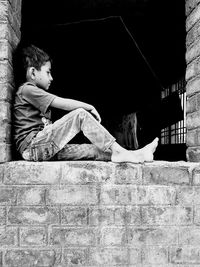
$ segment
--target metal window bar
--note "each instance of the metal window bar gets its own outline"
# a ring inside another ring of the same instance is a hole
[[[163,91],[161,93],[161,98],[164,98],[176,91],[178,91],[179,96],[181,100],[181,103],[183,111],[183,120],[180,121],[161,130],[161,144],[181,144],[186,143],[186,95],[185,84],[185,80],[186,79],[182,78],[175,84],[167,88]]]

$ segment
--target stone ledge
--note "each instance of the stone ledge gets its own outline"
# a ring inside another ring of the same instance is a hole
[[[157,161],[152,162],[152,163],[138,164],[127,163],[117,164],[111,162],[79,161],[63,161],[41,162],[12,161],[0,164],[0,182],[6,185],[35,184],[93,184],[107,182],[117,184],[171,184],[200,185],[200,163],[193,163],[181,161],[177,162]]]
[[[95,267],[109,267],[120,266],[127,267],[152,266],[152,267],[177,265],[181,267],[190,266],[199,266],[200,222],[200,163],[156,161],[144,164],[116,164],[109,162],[81,161],[36,162],[14,161],[0,164],[0,267],[26,267],[30,266],[39,267],[62,267],[66,266]]]

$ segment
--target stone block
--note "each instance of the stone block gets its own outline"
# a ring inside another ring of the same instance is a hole
[[[4,178],[4,164],[0,164],[0,187],[3,182]]]
[[[200,51],[200,42],[197,38],[196,42],[194,42],[191,46],[187,48],[185,57],[186,59],[186,63],[188,64],[198,57],[199,57]]]
[[[67,164],[67,165],[63,163],[61,166],[62,166],[62,171],[61,184],[89,184],[100,183],[111,179],[111,177],[113,174],[115,166],[114,164],[105,162],[94,162],[96,161],[91,162],[85,161],[84,162],[78,161],[80,162],[75,162]]]
[[[2,100],[4,101],[11,102],[11,101],[13,98],[14,87],[8,83],[0,83],[0,98],[1,102]]]
[[[97,238],[95,229],[93,228],[73,227],[52,227],[51,231],[50,240],[50,244],[56,246],[61,246],[65,247],[74,246],[95,246],[97,242]]]
[[[14,11],[19,10],[20,12],[21,8],[22,0],[7,0],[10,2],[11,6]]]
[[[186,81],[187,81],[195,76],[196,72],[196,66],[193,60],[191,63],[187,65],[185,77]]]
[[[126,248],[95,248],[95,247],[90,249],[89,254],[90,258],[90,262],[91,266],[125,266],[128,264],[129,260],[128,249]],[[133,255],[132,255],[136,262],[137,259],[135,258],[136,254],[136,253]]]
[[[0,142],[0,163],[7,162],[11,160],[12,159],[11,148],[12,148],[10,144],[6,144],[5,142]]]
[[[197,5],[193,11],[188,16],[186,20],[186,31],[189,31],[200,18],[200,5]]]
[[[35,224],[48,225],[55,224],[59,223],[59,209],[57,209],[53,207],[49,207],[45,206],[45,207],[36,206],[28,207],[29,206],[21,207],[17,207],[13,206],[8,209],[8,224],[20,224],[22,225],[27,224],[31,225]]]
[[[2,60],[4,61],[0,61],[0,83],[4,83],[9,82],[11,84],[13,84],[14,79],[12,66],[10,64],[8,60]]]
[[[29,227],[20,227],[20,246],[29,246],[27,247],[34,246],[46,246],[47,244],[47,232],[45,228],[43,227],[31,227],[27,226]]]
[[[179,186],[181,187],[177,187],[176,201],[176,205],[189,205],[194,203],[194,205],[197,200],[197,204],[199,202],[198,199],[198,189],[193,187],[194,186],[187,186],[189,187],[183,186]]]
[[[13,246],[14,247],[18,245],[18,231],[17,227],[1,226],[0,227],[0,248],[11,247]]]
[[[191,178],[189,172],[189,168],[183,164],[181,167],[179,164],[168,164],[164,162],[165,163],[159,164],[157,165],[156,163],[151,165],[148,165],[144,166],[143,174],[143,178],[144,184],[155,185],[155,184],[166,185],[173,185],[177,184],[182,185],[187,184],[188,186],[191,182]]]
[[[1,24],[0,22],[0,39],[2,40],[6,40],[4,39],[9,40],[6,38],[8,35],[8,25],[6,24]]]
[[[22,187],[18,189],[17,200],[17,205],[44,205],[45,203],[45,188],[41,187],[33,187],[25,186],[27,187]]]
[[[199,36],[200,32],[200,23],[198,22],[187,32],[186,39],[186,47],[188,48],[196,41]]]
[[[5,101],[1,101],[0,104],[0,119],[1,123],[6,122],[11,122],[11,104]]]
[[[199,226],[200,224],[200,205],[196,205],[194,208],[194,224]]]
[[[127,232],[128,245],[132,247],[140,247],[150,245],[148,246],[165,245],[169,245],[169,246],[178,244],[178,227],[147,227],[144,226],[140,227],[128,227]]]
[[[200,228],[198,227],[193,226],[189,227],[183,227],[179,229],[179,245],[182,246],[186,246],[184,245],[191,246],[199,246],[200,244]]]
[[[200,162],[200,146],[196,146],[198,147],[188,147],[186,153],[187,160],[191,162]]]
[[[194,78],[199,75],[200,71],[200,62],[199,58],[195,58],[191,63],[187,65],[185,80],[186,78],[186,82],[187,81],[193,78]]]
[[[69,249],[64,249],[63,254],[63,261],[64,265],[62,266],[89,266],[89,262],[88,264],[89,259],[88,250],[84,248],[77,248],[79,249],[73,248],[67,248]]]
[[[1,267],[3,264],[3,253],[4,252],[0,251],[0,261]]]
[[[186,246],[180,246],[172,247],[170,251],[170,255],[171,263],[183,265],[190,266],[190,264],[193,266],[195,264],[199,265],[200,263],[200,250],[199,246],[190,246],[184,245]]]
[[[119,184],[141,184],[142,182],[142,170],[141,165],[136,164],[134,165],[135,164],[122,163],[124,164],[120,164],[116,165],[114,176],[114,183]]]
[[[8,40],[12,48],[16,48],[16,47],[20,40],[21,35],[19,31],[17,31],[15,32],[13,28],[12,28],[10,24],[6,23],[2,24],[0,22],[0,40]]]
[[[61,210],[61,224],[76,226],[80,226],[87,225],[88,218],[87,217],[87,208],[85,207],[62,207]]]
[[[199,116],[200,118],[200,111],[198,111],[191,113],[187,114],[186,123],[187,127],[189,130],[192,129],[199,127],[200,127]]]
[[[186,88],[187,96],[189,97],[195,94],[196,93],[200,92],[199,87],[198,87],[200,84],[200,79],[197,77],[195,77],[195,78],[187,82]]]
[[[187,0],[185,1],[186,7],[186,15],[188,16],[191,12],[198,4],[200,1],[200,0]]]
[[[0,121],[0,142],[5,143],[11,143],[11,132],[12,134],[11,124],[10,124],[5,121]]]
[[[198,165],[197,167],[193,169],[193,183],[191,184],[196,185],[200,185],[200,169]]]
[[[14,6],[10,5],[8,7],[8,22],[9,24],[12,28],[17,34],[19,37],[21,34],[20,30],[21,22],[21,13],[20,15],[21,9],[21,5],[17,7],[16,5],[13,9],[13,7]],[[16,2],[19,2],[19,0],[16,0]]]
[[[138,186],[137,189],[137,204],[140,205],[171,205],[175,204],[176,196],[176,188],[172,186],[161,186],[155,185],[157,186],[152,185],[150,186]]]
[[[0,226],[7,224],[6,223],[6,207],[0,207]]]
[[[98,191],[96,187],[97,186],[85,185],[70,185],[70,186],[59,188],[50,188],[47,192],[47,203],[51,205],[56,205],[60,204],[65,205],[86,205],[97,204],[98,202]]]
[[[188,130],[187,133],[186,139],[186,143],[189,147],[193,146],[198,145],[197,140],[197,130],[195,129],[193,130]]]
[[[7,1],[0,1],[0,23],[4,23],[8,22],[8,18],[9,6],[9,2]]]
[[[18,161],[14,161],[6,164],[5,165],[5,173],[4,180],[5,184],[13,184],[17,185],[24,184],[35,184],[40,185],[49,184],[59,184],[61,172],[60,163],[56,162],[34,162]]]
[[[100,245],[105,247],[110,246],[118,246],[123,247],[127,244],[126,229],[123,227],[105,227],[101,230],[100,237]]]
[[[100,203],[103,205],[123,205],[136,204],[137,202],[137,189],[135,185],[120,185],[106,184],[102,186],[100,194]]]
[[[5,40],[0,40],[0,59],[1,61],[6,60],[10,61],[11,63],[12,61],[12,50],[10,45],[8,41],[9,40],[3,39]]]
[[[141,225],[143,223],[142,212],[142,207],[140,206],[126,206],[125,210],[125,214],[122,213],[121,216],[128,225]],[[119,213],[118,214],[119,216]]]
[[[7,267],[49,267],[56,266],[60,261],[61,253],[59,250],[51,249],[23,249],[25,250],[19,249],[15,249],[17,250],[7,250],[4,257],[5,265]]]
[[[102,207],[98,206],[99,207],[90,207],[89,210],[89,215],[88,213],[89,221],[89,225],[94,226],[100,226],[113,225],[115,221],[115,207],[103,206]]]
[[[191,113],[196,111],[198,110],[197,105],[197,97],[195,94],[194,96],[188,97],[187,101],[186,110],[187,113]]]
[[[0,205],[16,205],[17,201],[17,188],[11,187],[0,186]]]
[[[164,226],[162,225],[168,226],[172,226],[191,225],[193,222],[193,211],[192,207],[172,206],[168,207],[162,206],[153,206],[149,207],[142,207],[142,224],[145,225],[150,225],[159,226],[157,225]]]
[[[143,252],[142,259],[143,257],[143,263],[148,264],[153,264],[153,266],[156,265],[163,266],[163,264],[168,264],[168,246],[164,247],[165,246],[161,246],[157,245],[159,246],[148,246],[144,248],[142,252]]]

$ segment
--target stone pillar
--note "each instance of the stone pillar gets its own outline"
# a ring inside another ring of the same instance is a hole
[[[200,0],[186,0],[186,33],[187,31],[186,40],[186,61],[187,65],[186,74],[186,78],[187,86],[186,84],[187,102],[187,147],[188,145],[187,153],[187,157],[188,161],[200,162]]]
[[[11,150],[11,114],[12,98],[14,89],[15,89],[13,77],[12,62],[12,54],[18,43],[20,39],[21,10],[21,0],[0,0],[0,162],[4,162],[8,161],[12,159]]]

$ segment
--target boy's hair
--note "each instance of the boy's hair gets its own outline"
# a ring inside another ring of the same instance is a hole
[[[52,62],[52,60],[48,54],[41,49],[32,44],[25,46],[21,43],[22,44],[19,44],[13,55],[13,59],[14,75],[15,83],[17,87],[26,80],[26,74],[27,70],[29,67],[33,67],[37,69],[38,70],[40,70],[43,65],[48,61]]]
[[[51,59],[49,55],[41,49],[33,45],[30,45],[22,50],[22,57],[23,63],[23,67],[26,71],[29,67],[33,67],[37,69],[38,70],[40,70],[43,65],[48,61],[51,61]]]

